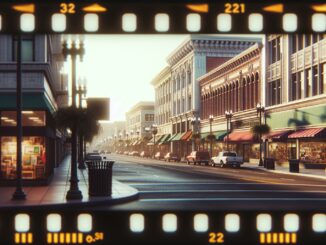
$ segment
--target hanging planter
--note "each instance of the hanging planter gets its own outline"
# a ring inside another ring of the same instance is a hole
[[[93,115],[91,111],[83,108],[63,107],[65,108],[59,108],[55,115],[55,119],[56,125],[59,128],[64,130],[69,129],[67,128],[72,129],[74,125],[77,125],[77,132],[78,134],[82,134],[87,142],[91,142],[94,136],[98,134],[100,130],[100,127],[98,122]]]
[[[252,134],[253,134],[256,139],[259,139],[261,135],[264,135],[269,133],[270,131],[270,127],[268,125],[264,124],[260,125],[254,125],[251,129]]]

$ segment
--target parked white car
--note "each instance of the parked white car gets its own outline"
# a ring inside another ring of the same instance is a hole
[[[222,151],[216,156],[211,158],[212,162],[211,163],[212,166],[220,165],[220,167],[231,166],[236,167],[240,167],[243,162],[243,158],[238,156],[237,157],[237,153],[233,151]]]

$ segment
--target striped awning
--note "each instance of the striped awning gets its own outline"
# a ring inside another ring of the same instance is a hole
[[[180,140],[188,141],[191,137],[192,135],[192,131],[188,131],[185,133],[184,134],[181,138]]]
[[[249,130],[247,131],[236,131],[229,134],[228,138],[229,142],[253,142],[254,140],[254,136]],[[227,141],[227,136],[225,136],[224,139],[224,141]]]
[[[168,138],[167,142],[171,142],[173,139],[178,133],[172,135]]]
[[[309,138],[320,137],[324,136],[326,131],[325,128],[314,128],[310,129],[307,129],[299,130],[289,135],[288,138]]]
[[[160,140],[159,145],[161,145],[165,143],[169,142],[170,134],[165,134],[167,135],[163,135],[165,136]]]
[[[265,140],[268,139],[272,139],[277,140],[286,139],[290,133],[291,134],[294,131],[290,130],[279,130],[277,131],[273,131],[270,133],[266,135],[264,135],[261,137]]]
[[[170,141],[179,141],[184,134],[184,132],[180,133],[179,133]]]
[[[166,138],[166,134],[163,134],[156,142],[155,144],[159,144]]]

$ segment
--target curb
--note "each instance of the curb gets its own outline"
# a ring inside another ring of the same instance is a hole
[[[242,166],[246,168],[255,169],[268,172],[272,172],[280,174],[289,175],[294,175],[302,177],[309,177],[317,179],[326,180],[326,176],[320,176],[309,174],[300,173],[296,173],[286,172],[278,170],[270,170],[263,168],[258,168],[250,166]]]
[[[8,209],[12,210],[17,209],[21,210],[28,209],[38,209],[36,210],[45,209],[49,209],[49,208],[53,209],[60,208],[60,209],[76,207],[78,208],[93,207],[106,204],[107,205],[112,205],[124,203],[136,200],[138,200],[139,196],[139,191],[133,187],[129,187],[135,190],[132,192],[134,193],[116,198],[108,197],[109,198],[101,197],[96,197],[94,198],[99,198],[99,200],[93,200],[81,202],[79,201],[69,201],[64,203],[48,204],[19,205],[9,204],[4,206],[0,206],[0,210],[8,210]]]

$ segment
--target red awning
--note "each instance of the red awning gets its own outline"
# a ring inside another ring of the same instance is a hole
[[[307,129],[299,130],[289,135],[288,138],[311,138],[321,136],[324,132],[325,134],[325,128],[314,128],[310,129]]]
[[[250,142],[254,141],[254,137],[252,133],[249,131],[237,131],[229,134],[229,142]],[[227,141],[227,136],[225,136],[224,139],[224,141]]]
[[[274,139],[278,140],[282,139],[286,139],[286,138],[289,134],[293,132],[293,130],[277,130],[279,131],[274,131],[266,135],[264,135],[261,137],[265,140],[266,139]]]
[[[181,140],[188,141],[192,135],[192,131],[188,131],[179,139]]]

